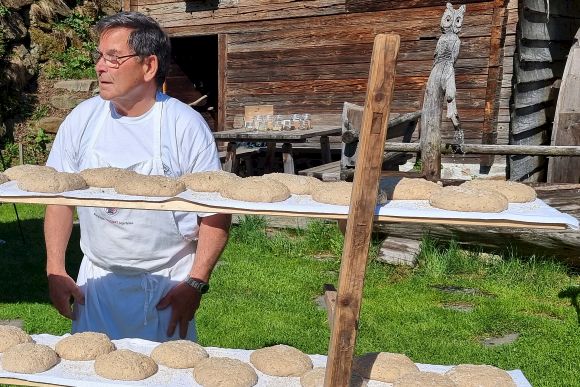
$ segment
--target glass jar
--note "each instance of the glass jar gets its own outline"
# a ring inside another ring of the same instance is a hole
[[[311,115],[307,113],[306,113],[302,115],[301,120],[302,124],[301,125],[302,129],[306,130],[311,129],[312,129]]]
[[[266,130],[270,131],[273,130],[274,118],[272,115],[267,115],[266,114],[265,119]]]
[[[265,118],[261,115],[256,115],[254,118],[254,124],[255,130],[260,131],[265,131],[267,130]]]
[[[291,119],[291,129],[295,129],[297,130],[301,128],[301,119],[299,114],[292,114]]]
[[[276,115],[274,118],[272,130],[277,131],[281,131],[283,128],[283,119],[282,115]]]

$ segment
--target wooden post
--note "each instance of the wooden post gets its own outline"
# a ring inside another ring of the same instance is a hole
[[[361,129],[360,152],[364,157],[359,158],[356,168],[350,204],[350,212],[347,222],[345,240],[339,278],[337,300],[326,370],[325,387],[345,387],[349,384],[361,303],[364,277],[371,235],[384,147],[387,131],[387,127],[395,80],[395,69],[401,38],[397,35],[388,35],[380,34],[375,37],[368,82],[366,99]]]

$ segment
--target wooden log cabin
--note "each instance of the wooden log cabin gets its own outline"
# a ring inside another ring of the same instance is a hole
[[[395,93],[391,113],[405,113],[420,110],[425,85],[431,69],[436,42],[440,35],[440,22],[446,0],[399,1],[384,0],[124,0],[124,9],[142,12],[157,19],[172,38],[174,63],[166,85],[169,94],[189,103],[207,94],[206,106],[214,109],[205,115],[214,131],[230,129],[243,117],[245,105],[274,104],[275,114],[310,113],[314,122],[339,125],[344,101],[364,105],[373,38],[377,33],[395,33],[401,35],[401,46],[396,71]],[[516,143],[543,144],[549,138],[549,115],[543,128],[548,134],[539,135],[535,125],[522,125],[522,119],[539,110],[527,107],[532,103],[525,91],[532,87],[551,87],[561,72],[553,71],[548,79],[526,86],[528,72],[512,74],[530,56],[516,49],[520,36],[531,41],[529,36],[518,33],[519,19],[532,11],[524,11],[524,4],[535,3],[533,12],[540,13],[542,0],[463,0],[453,5],[467,4],[461,37],[461,47],[456,66],[457,106],[467,143],[500,144]],[[538,162],[515,156],[509,158],[514,179],[534,178]],[[482,173],[488,171],[493,162],[506,163],[505,156],[454,156],[455,163],[479,163]],[[442,141],[453,142],[453,125],[444,118]],[[573,36],[563,32],[557,46],[571,44]],[[551,104],[540,98],[536,103],[549,110]],[[566,29],[579,20],[570,17]],[[549,14],[561,17],[562,12],[558,10]],[[551,20],[550,26],[554,28],[558,21]],[[552,0],[549,4],[569,2]]]

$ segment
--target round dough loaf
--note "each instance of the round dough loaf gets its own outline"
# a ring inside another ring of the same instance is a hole
[[[300,377],[300,382],[302,387],[324,387],[324,382],[326,369],[323,367],[318,367],[308,371]],[[350,380],[349,387],[362,387],[367,386],[368,382],[361,377],[355,374],[351,374],[351,378]]]
[[[0,184],[6,183],[7,182],[11,180],[5,175],[6,174],[0,173],[0,174]]]
[[[62,339],[56,344],[55,349],[58,355],[63,359],[79,361],[92,360],[96,359],[97,356],[111,352],[115,350],[115,346],[106,334],[95,332],[79,332]]]
[[[296,348],[289,346],[280,344],[269,347],[258,349],[252,352],[250,356],[250,361],[254,367],[265,374],[275,376],[300,376],[313,368],[313,363],[309,356]]]
[[[534,201],[537,196],[535,191],[533,188],[518,182],[499,180],[475,179],[464,183],[460,186],[465,187],[498,191],[506,197],[510,203],[524,203]]]
[[[391,383],[403,376],[410,373],[416,373],[420,372],[418,368],[409,357],[403,354],[383,352],[378,353],[370,353],[357,357],[353,361],[353,372],[364,378]]]
[[[421,372],[417,373],[413,372],[414,373],[409,373],[396,380],[393,384],[393,387],[457,387],[458,385],[454,382],[446,375],[433,372]]]
[[[466,387],[493,387],[497,386],[508,387],[515,387],[516,385],[510,375],[505,371],[496,367],[488,365],[482,365],[462,364],[454,367],[445,374],[446,375],[459,386]]]
[[[6,325],[0,325],[0,354],[15,345],[25,343],[34,343],[32,337],[20,328],[14,326]]]
[[[25,177],[31,173],[39,172],[44,173],[57,172],[54,168],[47,166],[43,166],[28,164],[22,164],[24,165],[19,165],[5,169],[4,174],[11,180],[19,180],[23,177]]]
[[[392,197],[393,200],[428,200],[432,193],[442,189],[441,185],[425,179],[415,178],[402,178],[395,186],[393,190]]]
[[[508,209],[508,199],[503,195],[497,191],[476,189],[460,186],[449,186],[441,189],[432,194],[429,200],[430,205],[437,208],[454,211],[471,212],[482,212],[497,213]]]
[[[258,377],[255,370],[248,364],[236,359],[219,357],[212,357],[201,360],[193,370],[193,375],[197,383],[205,387],[251,387],[258,383]]]
[[[59,359],[55,351],[48,346],[34,343],[23,343],[12,347],[3,353],[2,362],[2,367],[5,371],[30,374],[43,372],[53,367],[58,363]]]
[[[127,176],[118,180],[114,187],[115,191],[120,194],[141,196],[164,197],[170,197],[175,196],[182,192],[186,189],[185,185],[180,181],[169,177],[158,175],[146,175],[137,174]]]
[[[197,192],[220,192],[220,190],[228,185],[232,184],[232,180],[239,180],[241,178],[235,174],[224,171],[207,171],[203,172],[190,173],[183,175],[177,179],[185,184],[188,189]]]
[[[337,182],[322,182],[312,191],[312,200],[322,203],[338,205],[349,206],[350,202],[353,183],[342,181]]]
[[[159,364],[172,368],[180,369],[187,368],[193,368],[202,360],[208,357],[208,354],[202,346],[194,342],[187,340],[177,340],[165,342],[155,347],[151,354],[151,358]]]
[[[109,353],[98,356],[95,361],[94,367],[97,374],[102,377],[113,380],[122,380],[133,381],[145,379],[155,374],[158,370],[157,364],[148,356],[129,350],[124,349],[113,351]]]
[[[296,175],[285,173],[272,173],[264,175],[264,177],[273,179],[282,183],[289,189],[292,194],[304,195],[308,195],[312,193],[313,189],[321,183],[321,181],[313,177],[307,176]]]
[[[56,172],[48,170],[43,171],[29,172],[28,174],[21,176],[17,183],[18,187],[22,190],[31,192],[52,193],[58,193],[77,190],[86,189],[87,185],[83,178],[78,173]]]
[[[103,167],[99,168],[91,168],[80,171],[80,174],[85,180],[88,186],[102,188],[113,188],[117,182],[121,179],[132,176],[136,174],[134,171],[113,167]]]
[[[279,202],[288,199],[291,195],[290,191],[284,184],[272,179],[261,177],[249,177],[241,179],[234,184],[227,185],[220,190],[220,194],[225,198],[251,202]]]

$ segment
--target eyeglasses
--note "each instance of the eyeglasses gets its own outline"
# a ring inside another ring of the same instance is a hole
[[[93,60],[96,65],[101,58],[102,58],[107,66],[115,69],[119,68],[121,64],[122,64],[127,60],[119,61],[122,59],[134,57],[139,56],[138,54],[133,54],[120,56],[114,55],[105,54],[95,49],[91,54]]]

